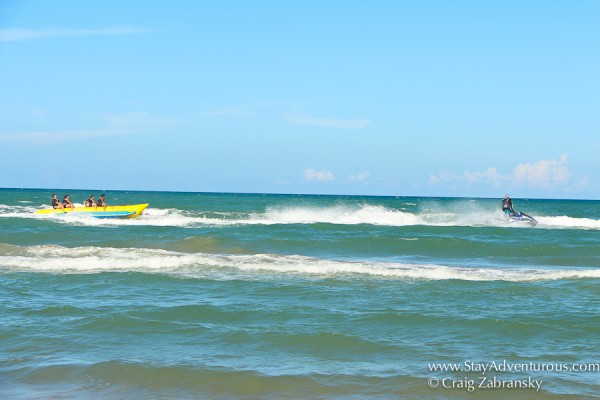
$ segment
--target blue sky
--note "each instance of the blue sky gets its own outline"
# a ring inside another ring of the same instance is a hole
[[[294,193],[457,196],[569,198],[600,198],[600,1],[374,1],[259,1],[91,2],[69,1],[0,1],[0,187],[20,187]]]

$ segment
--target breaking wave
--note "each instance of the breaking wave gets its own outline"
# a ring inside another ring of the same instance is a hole
[[[514,224],[507,225],[501,212],[496,210],[478,209],[445,210],[428,209],[417,212],[409,212],[378,205],[368,205],[352,206],[346,205],[323,207],[300,206],[296,207],[269,207],[263,212],[211,212],[191,210],[181,210],[174,208],[147,208],[140,217],[133,219],[97,219],[85,214],[71,214],[39,215],[34,213],[42,207],[28,206],[12,206],[0,205],[0,218],[28,218],[52,221],[58,223],[98,226],[113,226],[126,225],[188,227],[212,226],[250,225],[303,224],[328,224],[351,225],[366,224],[384,226],[412,226],[416,225],[437,226],[518,227]],[[564,216],[535,216],[539,223],[536,228],[563,229],[585,229],[596,230],[600,229],[600,220],[588,218],[579,218]]]
[[[122,272],[165,273],[194,278],[219,275],[225,278],[242,274],[256,277],[262,274],[292,274],[326,278],[359,275],[391,279],[486,281],[510,281],[517,282],[600,278],[600,269],[534,269],[461,267],[430,264],[417,264],[392,262],[350,261],[333,260],[294,255],[257,254],[253,255],[219,255],[199,253],[184,253],[158,249],[86,247],[69,248],[55,245],[19,246],[0,244],[0,269],[7,271],[26,271],[71,274],[110,272]]]
[[[587,218],[577,218],[565,216],[557,216],[553,217],[538,217],[539,223],[544,226],[554,228],[570,228],[587,229],[596,230],[600,229],[600,220],[593,219]]]

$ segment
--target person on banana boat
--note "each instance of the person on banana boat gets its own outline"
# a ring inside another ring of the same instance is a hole
[[[62,203],[59,201],[56,194],[53,194],[51,200],[51,204],[54,209],[62,209],[63,207]]]
[[[90,195],[88,199],[84,201],[84,206],[87,207],[96,207],[96,204],[95,197],[92,193],[92,195]]]
[[[102,194],[98,200],[97,199],[96,206],[99,207],[103,207],[105,211],[108,205],[105,200],[106,198],[105,194]]]
[[[74,209],[75,207],[73,203],[71,202],[70,197],[69,195],[65,195],[63,199],[63,200],[62,204],[63,208],[69,208]]]

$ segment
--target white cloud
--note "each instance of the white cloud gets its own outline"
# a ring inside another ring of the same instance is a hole
[[[568,158],[567,154],[562,154],[558,160],[543,160],[532,163],[522,163],[517,165],[513,172],[513,178],[516,183],[526,185],[532,187],[554,187],[567,184],[571,179],[572,174],[566,165]]]
[[[105,114],[97,117],[97,119],[103,121],[105,126],[100,128],[88,128],[55,130],[0,132],[0,142],[16,142],[41,145],[75,140],[79,140],[102,137],[106,137],[155,132],[160,128],[171,127],[177,124],[173,121],[141,112],[130,112],[122,114]]]
[[[581,190],[589,186],[590,181],[587,176],[574,174],[567,166],[568,156],[563,153],[558,159],[542,160],[531,163],[521,163],[515,166],[512,173],[503,175],[495,167],[491,167],[483,171],[466,171],[461,174],[456,174],[450,171],[445,171],[438,174],[432,174],[429,176],[428,183],[433,186],[448,184],[485,184],[497,187],[510,183],[520,186],[524,186],[532,188],[560,188],[567,191],[576,190]]]
[[[287,123],[295,125],[300,125],[322,127],[340,129],[358,129],[363,128],[370,123],[370,119],[345,119],[323,118],[318,118],[302,116],[294,114],[285,114],[284,119]]]
[[[37,29],[26,29],[14,28],[0,29],[0,42],[12,42],[48,38],[64,37],[85,36],[112,35],[123,35],[147,32],[147,30],[143,28],[127,26],[115,26],[96,29],[77,29],[59,28]]]
[[[430,174],[428,181],[429,185],[435,186],[446,183],[451,183],[458,182],[462,179],[460,177],[449,171],[444,171],[437,174]]]
[[[309,181],[331,181],[335,180],[335,177],[332,171],[329,170],[325,171],[318,171],[309,168],[304,170],[304,176],[305,180]]]
[[[483,171],[466,171],[459,175],[456,174],[450,171],[445,171],[438,174],[431,174],[428,180],[429,184],[434,186],[446,183],[465,183],[470,184],[485,183],[497,186],[501,184],[505,179],[497,170],[495,167],[491,167]]]
[[[498,186],[504,179],[495,167],[491,167],[481,172],[478,171],[474,172],[465,171],[463,175],[465,179],[468,183],[488,183],[494,186]]]
[[[368,171],[363,171],[365,172],[361,172],[356,175],[352,175],[348,176],[348,180],[354,182],[363,182],[367,180],[370,175],[370,172]]]

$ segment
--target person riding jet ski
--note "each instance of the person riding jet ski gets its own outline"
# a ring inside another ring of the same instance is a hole
[[[507,193],[502,201],[502,210],[506,215],[507,218],[510,218],[513,214],[514,216],[515,212],[513,208],[513,204],[511,199],[509,195]]]
[[[502,210],[504,214],[505,212],[507,222],[510,223],[529,224],[528,225],[534,226],[539,222],[532,217],[522,212],[516,212],[513,208],[513,204],[511,198],[507,193],[502,201]]]

